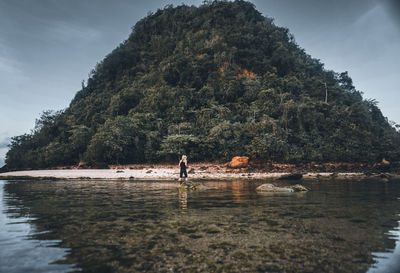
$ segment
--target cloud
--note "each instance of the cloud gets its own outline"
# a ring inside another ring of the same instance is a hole
[[[9,48],[8,47],[4,45],[4,43],[0,41],[0,53],[1,51],[0,60],[0,72],[3,73],[13,74],[21,72],[19,68],[17,67],[17,63],[14,59],[10,58],[11,53]]]
[[[5,163],[5,156],[8,150],[9,139],[5,139],[1,141],[0,142],[0,169]]]
[[[394,21],[395,25],[397,25],[398,28],[400,28],[400,1],[396,0],[387,0],[383,1],[383,3],[385,6],[388,12]]]
[[[0,149],[8,149],[8,146],[10,143],[11,142],[9,137],[4,137],[0,139]],[[5,135],[5,133],[0,133],[0,135]],[[0,151],[0,157],[2,153]]]
[[[17,74],[22,72],[17,68],[12,59],[10,59],[4,56],[0,56],[0,72],[10,74]]]
[[[7,138],[7,140],[4,140],[0,142],[0,149],[6,149],[7,148],[8,150],[8,144],[9,146],[10,142]]]
[[[102,37],[101,32],[93,28],[87,26],[77,25],[69,22],[61,21],[56,21],[51,23],[48,28],[47,32],[47,36],[52,39],[63,43],[67,43],[71,45],[75,45],[84,43],[88,43],[99,40]],[[75,42],[79,40],[79,43]]]
[[[14,53],[12,49],[9,47],[5,45],[5,43],[0,40],[0,79],[4,87],[4,82],[14,82],[16,81],[21,82],[27,79],[27,78],[24,74],[23,70],[21,68],[21,63],[14,57]]]

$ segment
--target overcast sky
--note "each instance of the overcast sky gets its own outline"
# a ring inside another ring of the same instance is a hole
[[[80,89],[82,80],[86,80],[91,69],[126,38],[137,21],[146,16],[149,11],[154,11],[168,4],[178,5],[182,3],[199,6],[201,0],[176,1],[158,0],[147,1],[123,0],[0,0],[0,166],[2,166],[10,137],[30,132],[41,112],[48,109],[57,110],[66,108],[76,92]],[[384,115],[400,124],[400,108],[397,104],[400,100],[399,86],[400,76],[400,0],[267,0],[261,1],[253,0],[256,7],[263,15],[274,18],[277,25],[287,27],[295,37],[298,44],[309,54],[325,63],[325,68],[339,72],[348,71],[357,89],[364,92],[364,98],[376,98]]]

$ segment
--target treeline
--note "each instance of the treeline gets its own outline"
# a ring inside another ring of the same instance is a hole
[[[226,160],[235,155],[247,155],[254,158],[284,162],[331,161],[352,161],[371,162],[380,160],[384,157],[389,160],[400,160],[400,135],[382,114],[374,100],[365,100],[355,88],[348,74],[326,70],[320,61],[309,56],[295,42],[288,29],[277,27],[272,20],[261,15],[252,4],[244,1],[212,1],[197,7],[184,5],[176,7],[168,6],[148,16],[137,23],[128,39],[122,43],[92,70],[86,83],[76,95],[67,109],[57,112],[45,111],[31,133],[13,138],[6,160],[7,167],[13,169],[46,167],[77,164],[81,160],[99,164],[156,162],[177,159],[179,154],[186,153],[193,160]]]

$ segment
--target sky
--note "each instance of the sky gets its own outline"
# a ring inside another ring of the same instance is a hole
[[[0,0],[0,168],[4,163],[4,159],[12,136],[28,133],[34,128],[35,121],[44,110],[60,110],[66,108],[76,93],[81,87],[82,80],[86,80],[90,71],[109,53],[127,38],[136,22],[151,12],[170,4],[200,5],[203,0],[158,0],[146,1],[124,0]],[[321,60],[327,69],[339,72],[348,71],[356,88],[364,93],[364,98],[376,99],[383,113],[390,120],[400,124],[400,108],[397,104],[400,100],[399,84],[400,76],[400,0],[253,0],[256,7],[263,15],[274,18],[276,25],[287,27],[294,36],[298,45],[313,57]]]

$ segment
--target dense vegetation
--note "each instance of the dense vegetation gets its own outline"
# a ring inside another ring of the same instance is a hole
[[[57,112],[46,111],[37,122],[35,128],[30,134],[14,137],[5,162],[9,168],[34,168],[75,164],[81,160],[97,163],[125,163],[156,162],[174,159],[185,152],[191,160],[225,160],[236,155],[247,155],[253,158],[285,162],[326,161],[375,161],[383,159],[398,160],[400,155],[400,134],[390,125],[373,100],[364,100],[361,93],[355,89],[347,73],[337,73],[325,69],[320,61],[309,56],[297,44],[287,29],[275,26],[272,19],[262,16],[251,3],[243,1],[212,1],[199,7],[191,6],[166,7],[137,22],[130,36],[96,66],[67,109]]]

